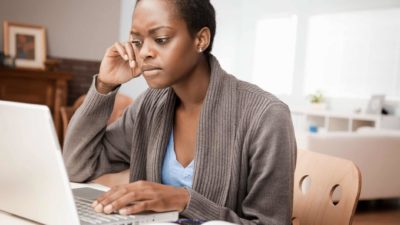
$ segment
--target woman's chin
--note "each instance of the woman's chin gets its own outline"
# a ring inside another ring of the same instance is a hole
[[[157,89],[163,89],[167,87],[168,87],[170,86],[162,82],[158,82],[157,80],[152,80],[154,79],[151,80],[145,79],[147,84],[150,87],[148,88]]]

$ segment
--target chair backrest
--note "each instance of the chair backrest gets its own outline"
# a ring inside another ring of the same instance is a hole
[[[107,124],[110,124],[115,121],[120,117],[122,116],[126,108],[133,103],[133,99],[128,96],[118,93],[116,96],[113,110],[111,114]]]
[[[358,202],[361,186],[361,175],[359,170],[355,164],[348,160],[308,151],[298,150],[297,159],[297,163],[295,172],[294,191],[293,214],[292,225],[350,225]]]
[[[119,118],[123,113],[127,107],[133,103],[133,99],[128,96],[118,93],[115,100],[113,111],[107,123],[108,124],[112,123],[113,122]],[[61,107],[61,115],[63,127],[64,135],[65,136],[68,125],[68,124],[74,113],[80,106],[83,102],[86,95],[82,95],[76,100],[72,106]]]
[[[65,136],[68,124],[74,113],[84,101],[85,95],[81,95],[74,103],[72,106],[64,106],[60,108],[62,122],[63,128],[63,135]]]

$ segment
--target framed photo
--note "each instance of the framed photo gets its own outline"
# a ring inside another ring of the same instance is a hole
[[[15,63],[16,67],[22,68],[26,68],[45,69],[45,63],[47,54],[46,43],[46,32],[44,27],[35,25],[30,25],[4,21],[3,26],[3,47],[5,55],[9,55],[15,58]]]
[[[366,109],[366,113],[369,114],[371,114],[380,115],[382,110],[385,99],[385,95],[372,95],[368,103],[368,105]]]

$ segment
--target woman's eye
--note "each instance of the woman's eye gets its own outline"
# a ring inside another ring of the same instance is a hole
[[[169,38],[164,37],[166,38],[157,38],[155,39],[156,43],[161,44],[166,44],[168,42]]]
[[[136,47],[140,48],[142,46],[142,42],[139,40],[133,40],[132,42],[131,40],[132,44],[134,44]]]

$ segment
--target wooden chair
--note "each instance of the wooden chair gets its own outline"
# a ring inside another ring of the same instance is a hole
[[[70,120],[75,111],[76,111],[83,102],[85,95],[82,95],[76,100],[72,106],[65,106],[60,108],[62,122],[63,128],[63,135],[65,138],[66,131]]]
[[[294,191],[293,214],[292,225],[350,225],[358,202],[361,186],[361,175],[359,170],[355,164],[351,161],[321,154],[309,151],[305,151],[299,150],[297,156],[297,163],[295,172]]]

